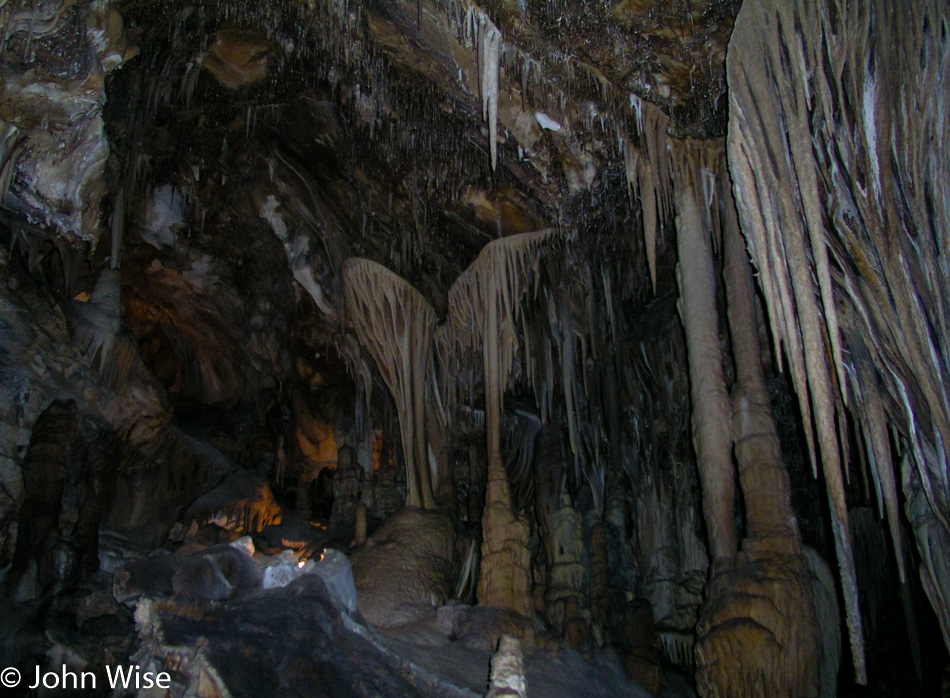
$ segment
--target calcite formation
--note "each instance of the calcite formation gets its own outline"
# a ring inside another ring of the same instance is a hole
[[[0,664],[31,672],[67,663],[102,675],[122,663],[175,673],[175,692],[208,695],[596,695],[809,696],[934,694],[950,647],[950,469],[947,228],[950,11],[939,0],[692,0],[685,2],[522,0],[141,1],[0,0],[0,585],[8,611],[0,615]]]

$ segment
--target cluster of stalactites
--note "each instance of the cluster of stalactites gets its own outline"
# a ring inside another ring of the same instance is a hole
[[[730,88],[729,156],[740,218],[767,305],[775,344],[784,347],[804,420],[812,464],[821,463],[827,485],[857,678],[865,681],[862,641],[841,464],[848,461],[845,409],[849,407],[863,433],[862,450],[888,521],[902,580],[905,564],[900,542],[897,483],[886,425],[894,426],[893,443],[903,451],[901,473],[921,555],[923,581],[950,647],[950,568],[939,541],[950,541],[950,479],[944,443],[950,443],[950,356],[947,344],[950,314],[946,299],[950,282],[943,238],[950,223],[950,120],[950,93],[943,84],[950,64],[947,40],[950,9],[940,0],[923,0],[895,5],[879,0],[865,3],[756,0],[744,3],[732,38],[727,65]]]
[[[497,239],[483,249],[476,260],[454,283],[448,293],[448,319],[436,334],[442,369],[441,384],[446,393],[446,404],[455,404],[464,389],[470,397],[473,393],[472,381],[477,382],[477,370],[469,364],[466,370],[459,370],[466,361],[482,352],[483,340],[481,328],[486,327],[490,303],[494,304],[497,315],[499,350],[499,381],[502,386],[507,384],[519,345],[519,321],[522,310],[522,302],[532,279],[536,287],[539,277],[540,251],[557,234],[551,228],[539,231]],[[467,381],[465,386],[459,385],[459,379]]]
[[[428,449],[425,431],[425,405],[426,381],[436,318],[433,309],[423,296],[406,281],[381,265],[366,259],[350,258],[342,267],[344,297],[348,318],[360,342],[373,358],[382,378],[396,402],[407,475],[407,505],[433,509],[434,505],[428,462]]]
[[[652,286],[655,293],[657,284],[656,253],[657,241],[660,228],[669,219],[673,208],[668,135],[669,117],[657,107],[631,94],[629,102],[634,111],[637,130],[641,145],[636,149],[625,136],[620,136],[628,194],[639,198],[645,249]]]

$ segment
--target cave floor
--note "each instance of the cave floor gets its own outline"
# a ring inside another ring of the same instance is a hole
[[[0,659],[32,677],[37,665],[49,670],[68,664],[74,671],[96,671],[103,685],[106,665],[139,665],[145,670],[170,672],[174,695],[267,696],[476,697],[486,694],[491,652],[465,637],[448,637],[429,626],[419,625],[381,632],[347,607],[344,599],[318,574],[304,574],[282,587],[250,590],[221,602],[174,595],[160,571],[173,557],[148,555],[118,538],[103,537],[106,565],[82,588],[59,594],[48,602],[13,602],[7,613],[0,614]],[[528,693],[532,698],[650,696],[642,687],[626,678],[617,661],[605,652],[586,657],[572,650],[526,652],[525,664]],[[138,579],[137,596],[120,604],[117,589],[127,592],[135,585],[114,586],[111,569],[120,566],[131,559],[150,574]],[[686,677],[667,671],[663,697],[691,698],[695,695]],[[202,558],[227,545],[199,549],[189,559]],[[324,532],[311,529],[311,535],[326,540]]]
[[[528,694],[532,698],[610,698],[617,696],[649,698],[650,694],[624,676],[619,666],[603,657],[590,660],[571,650],[563,650],[556,653],[549,651],[536,651],[525,656],[526,677]],[[428,639],[384,635],[383,642],[390,650],[423,671],[457,687],[470,691],[472,695],[483,695],[491,653],[467,647],[459,642],[445,641],[430,645]],[[682,675],[667,673],[665,688],[661,696],[668,698],[694,698],[696,694]]]

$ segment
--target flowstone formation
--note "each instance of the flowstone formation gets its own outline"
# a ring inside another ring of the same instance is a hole
[[[901,580],[907,564],[899,529],[898,480],[903,484],[906,510],[921,554],[920,579],[939,620],[945,644],[950,646],[947,563],[948,522],[948,466],[944,451],[948,433],[945,287],[948,279],[938,251],[947,216],[947,92],[940,87],[947,64],[947,8],[943,3],[918,2],[887,10],[878,2],[859,7],[831,1],[819,4],[754,2],[744,4],[731,44],[728,67],[731,95],[729,154],[740,220],[761,279],[774,340],[786,352],[805,424],[812,464],[821,463],[827,485],[856,679],[866,681],[864,637],[841,460],[848,455],[845,410],[855,415],[879,510],[886,512]]]
[[[343,271],[344,295],[350,317],[362,344],[368,348],[396,402],[407,473],[407,505],[430,509],[434,506],[426,430],[425,390],[435,319],[434,311],[424,298],[405,281],[371,260],[348,259]]]

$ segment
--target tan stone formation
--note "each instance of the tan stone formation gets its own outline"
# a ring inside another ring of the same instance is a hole
[[[789,480],[783,464],[761,364],[751,276],[731,197],[724,185],[722,154],[715,144],[704,146],[686,143],[678,154],[677,187],[684,191],[680,205],[680,259],[684,309],[690,304],[688,279],[703,278],[706,285],[691,291],[707,293],[712,326],[704,335],[692,330],[684,310],[692,383],[697,383],[696,371],[713,371],[718,385],[710,385],[708,375],[699,379],[716,398],[700,400],[694,391],[693,412],[696,431],[709,430],[705,444],[716,444],[722,481],[703,478],[703,496],[730,502],[728,512],[704,507],[713,550],[723,525],[733,535],[731,508],[734,473],[730,446],[734,440],[747,523],[747,536],[738,555],[715,560],[697,628],[696,665],[697,686],[702,696],[818,696],[818,671],[821,655],[810,577],[791,506]],[[728,312],[737,375],[731,402],[725,402],[727,423],[721,422],[725,390],[716,319],[711,239],[715,226],[721,230]],[[706,363],[694,362],[694,342],[707,341]],[[706,209],[698,209],[694,192],[703,187]],[[697,456],[701,474],[708,465],[697,439]],[[702,276],[694,268],[702,264]]]
[[[359,501],[356,506],[354,514],[354,537],[352,543],[352,547],[359,547],[365,545],[367,538],[367,509],[363,501]]]
[[[711,234],[708,208],[701,211],[697,196],[702,196],[702,170],[711,166],[702,160],[709,157],[700,143],[683,143],[677,159],[675,199],[678,259],[679,310],[685,327],[690,381],[692,433],[702,488],[702,503],[713,567],[729,567],[737,549],[733,518],[734,479],[731,452],[730,406],[724,379],[720,348]]]
[[[561,508],[555,512],[552,531],[545,536],[545,544],[551,557],[548,561],[546,584],[544,599],[548,620],[559,630],[578,613],[570,612],[566,605],[567,600],[573,598],[575,607],[584,599],[584,568],[582,562],[584,551],[581,516],[570,504],[569,497],[564,493],[561,498]]]
[[[527,546],[529,527],[526,519],[516,516],[512,510],[510,490],[500,450],[502,401],[518,342],[516,322],[531,267],[537,260],[540,249],[554,235],[551,229],[499,239],[486,246],[475,261],[455,282],[449,292],[449,306],[452,340],[460,353],[475,348],[482,348],[485,386],[485,416],[488,450],[488,477],[485,510],[482,521],[483,540],[477,595],[480,604],[513,610],[526,616],[533,614],[530,555]]]
[[[394,627],[415,621],[432,613],[450,597],[454,583],[453,572],[454,540],[452,524],[447,514],[406,506],[382,525],[351,558],[354,579],[357,591],[357,608],[369,622],[381,627]]]
[[[407,476],[407,505],[431,510],[435,505],[430,474],[426,433],[426,372],[432,347],[435,313],[424,297],[403,279],[379,264],[366,259],[351,258],[343,265],[344,293],[348,317],[361,343],[372,356],[396,403]]]
[[[950,360],[942,347],[950,321],[946,299],[947,270],[941,262],[940,242],[948,221],[948,95],[942,84],[947,51],[932,39],[932,27],[947,27],[949,9],[944,2],[926,0],[902,4],[755,0],[742,5],[730,46],[727,67],[730,91],[729,159],[742,229],[761,282],[776,347],[785,348],[809,439],[816,430],[820,452],[810,443],[813,462],[820,460],[827,486],[856,679],[865,682],[863,636],[839,452],[849,448],[843,415],[848,408],[863,434],[876,495],[886,511],[899,568],[905,567],[898,526],[896,460],[922,561],[920,578],[939,619],[945,643],[950,648],[950,570],[946,551],[950,536],[950,488],[943,445],[950,439],[950,406],[947,389]],[[899,453],[890,454],[888,423]]]
[[[818,666],[820,656],[807,567],[802,556],[780,554],[747,544],[737,557],[734,568],[714,576],[707,588],[708,600],[704,605],[698,627],[696,683],[701,695],[719,698],[734,696],[815,696],[819,695]]]
[[[739,683],[747,695],[817,695],[822,652],[811,583],[791,505],[788,476],[784,467],[761,364],[751,271],[732,201],[725,186],[721,191],[723,202],[723,249],[729,320],[737,378],[732,394],[733,437],[747,519],[747,536],[732,572],[712,579],[698,629],[697,683],[705,695],[726,695],[725,687]]]
[[[207,52],[202,56],[201,67],[209,72],[224,86],[230,90],[237,90],[248,87],[263,80],[267,76],[269,54],[275,50],[268,38],[254,32],[231,29],[222,29],[215,36]]]
[[[504,696],[526,698],[527,694],[527,684],[524,671],[521,643],[517,637],[505,634],[501,637],[498,643],[497,650],[491,660],[491,666],[489,690],[485,698],[500,698]]]
[[[227,476],[219,485],[200,497],[188,507],[182,518],[186,524],[194,521],[200,525],[213,524],[239,535],[255,533],[268,526],[279,524],[282,519],[280,509],[267,482],[261,478],[245,471],[237,471]]]

